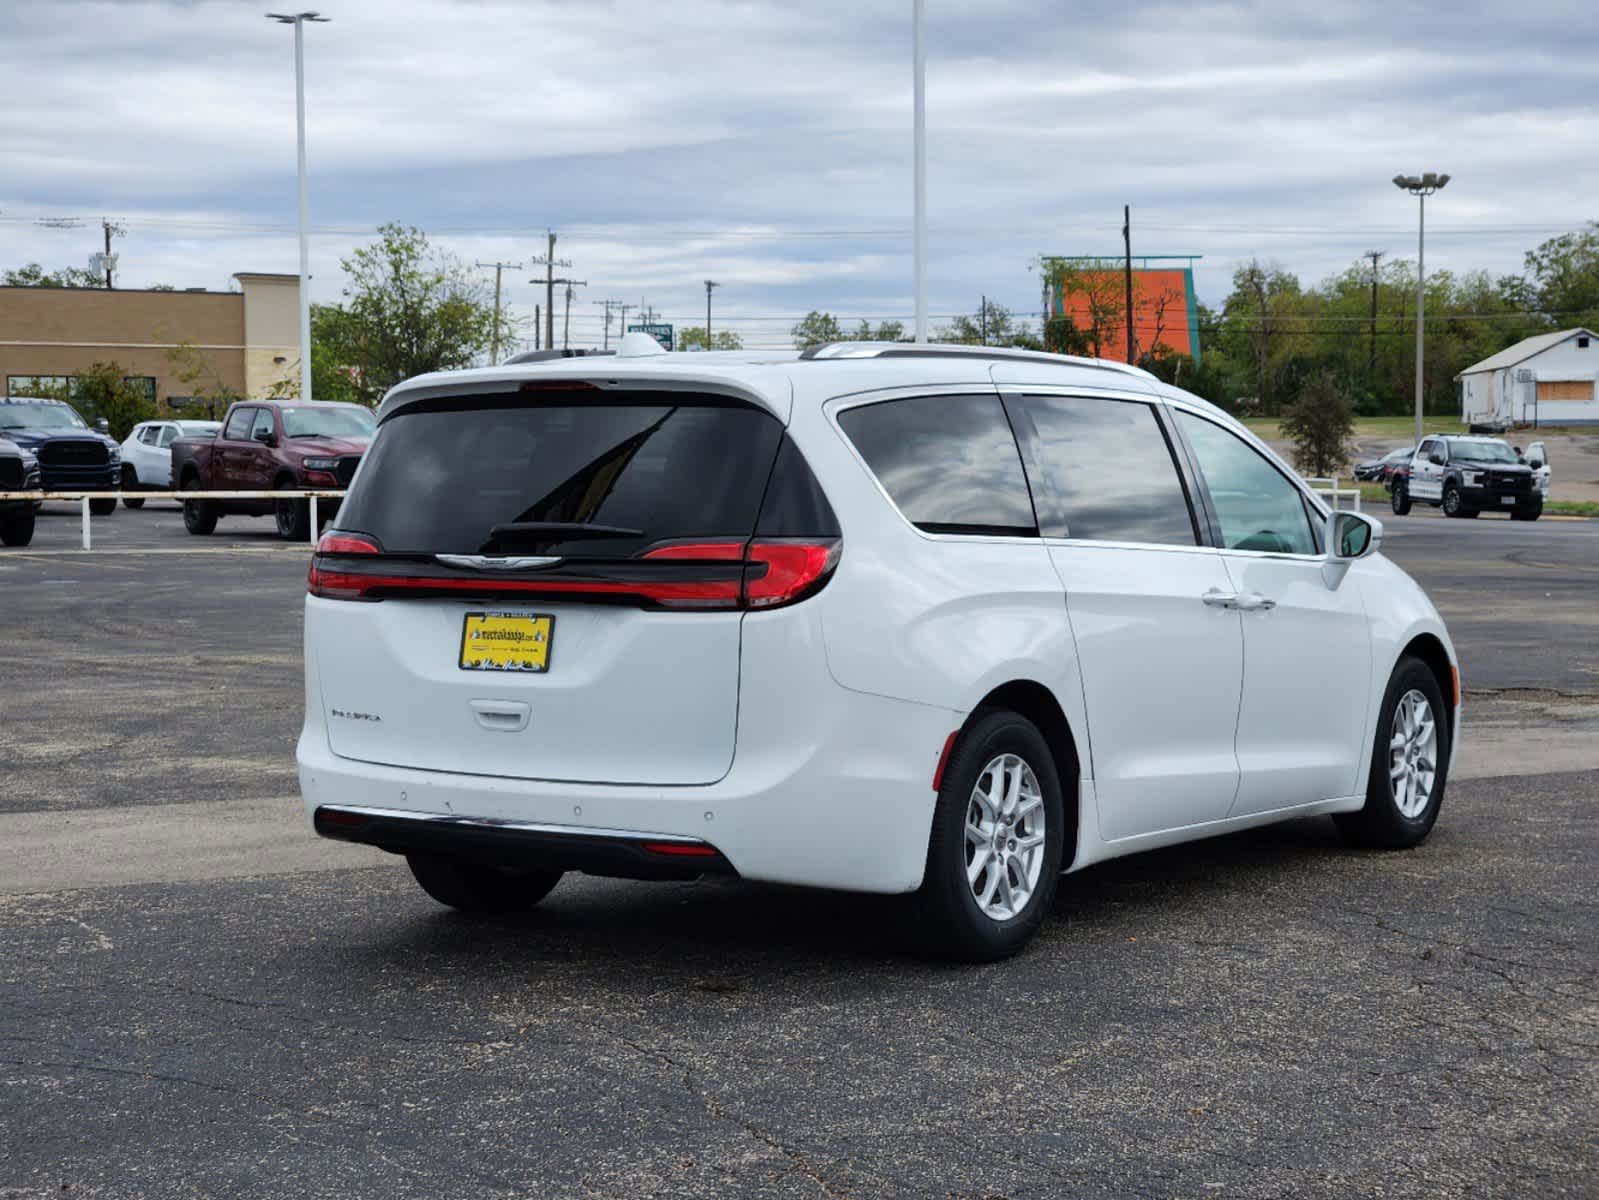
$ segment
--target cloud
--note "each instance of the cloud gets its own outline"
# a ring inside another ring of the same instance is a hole
[[[1311,282],[1373,249],[1412,254],[1415,204],[1386,182],[1397,171],[1449,170],[1456,181],[1429,206],[1429,264],[1511,272],[1528,246],[1591,217],[1599,180],[1599,114],[1590,81],[1599,32],[1578,4],[1399,3],[990,3],[929,6],[930,281],[933,312],[972,311],[984,293],[1020,310],[1037,307],[1037,254],[1116,252],[1122,203],[1134,205],[1135,252],[1197,254],[1200,296],[1219,301],[1239,260],[1273,257]],[[903,3],[758,3],[751,0],[461,2],[328,0],[329,22],[306,33],[315,296],[338,296],[338,260],[386,219],[415,223],[465,259],[525,261],[542,251],[545,226],[562,231],[558,251],[589,284],[573,303],[573,331],[585,341],[601,336],[599,298],[646,299],[675,321],[703,321],[704,278],[718,279],[717,317],[763,345],[781,343],[794,316],[810,308],[905,319],[910,311],[909,16]],[[295,270],[292,35],[245,2],[53,3],[13,11],[0,62],[10,85],[2,134],[8,171],[0,189],[0,262],[79,263],[96,247],[100,213],[124,218],[123,280],[221,287],[233,270]],[[544,298],[525,271],[508,280],[508,301],[521,313]],[[91,220],[78,230],[45,229],[22,218],[67,212]]]

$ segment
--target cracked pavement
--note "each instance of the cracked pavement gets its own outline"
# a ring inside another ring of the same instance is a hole
[[[571,877],[526,918],[469,920],[437,908],[388,857],[314,841],[297,821],[291,755],[298,718],[298,607],[304,552],[0,557],[11,630],[0,672],[0,758],[8,783],[0,829],[0,1197],[696,1197],[1585,1197],[1599,1194],[1599,750],[1599,643],[1591,635],[1599,526],[1392,519],[1388,552],[1429,587],[1461,644],[1473,749],[1428,843],[1404,855],[1348,851],[1325,820],[1307,820],[1103,864],[1064,879],[1054,912],[1033,948],[1011,963],[964,969],[918,962],[895,949],[890,901],[720,882],[651,885]],[[97,536],[97,546],[182,547],[174,515],[148,510]],[[240,862],[215,858],[215,848],[246,827],[258,836]]]

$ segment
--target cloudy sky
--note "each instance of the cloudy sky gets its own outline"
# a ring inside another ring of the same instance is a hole
[[[1200,298],[1219,302],[1240,260],[1270,257],[1312,282],[1373,250],[1414,255],[1416,204],[1387,182],[1396,172],[1450,171],[1455,181],[1429,205],[1429,266],[1516,271],[1524,248],[1599,215],[1599,28],[1589,3],[1333,0],[1257,4],[928,0],[930,307],[936,317],[975,309],[983,293],[1023,313],[1038,309],[1037,255],[1117,253],[1122,203],[1134,206],[1135,254],[1196,254]],[[386,220],[414,223],[465,260],[529,262],[551,226],[574,277],[588,280],[571,307],[574,345],[598,341],[602,298],[649,304],[681,324],[703,321],[704,278],[718,279],[717,325],[738,327],[750,345],[785,344],[788,325],[811,307],[878,319],[911,316],[910,0],[674,0],[325,0],[331,23],[309,27],[307,57],[314,298],[338,298],[340,258]],[[0,264],[81,265],[97,245],[102,214],[123,221],[121,282],[224,288],[234,270],[296,271],[292,31],[263,19],[265,0],[148,3],[4,0]],[[509,303],[524,315],[541,295],[526,269],[507,273]]]

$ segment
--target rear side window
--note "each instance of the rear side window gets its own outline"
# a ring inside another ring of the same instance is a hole
[[[766,490],[756,533],[762,537],[838,537],[840,532],[834,512],[799,449],[784,435]]]
[[[1045,529],[1052,536],[1092,540],[1173,545],[1196,545],[1199,536],[1173,453],[1152,407],[1145,403],[1081,397],[1027,396],[1024,401],[1038,435],[1038,457],[1060,503],[1063,526]]]
[[[927,532],[1004,535],[1037,535],[1037,524],[1019,451],[998,395],[958,395],[886,401],[848,409],[839,415],[839,424],[905,517]]]
[[[251,425],[258,410],[251,408],[236,409],[228,418],[223,437],[229,440],[248,440]]]
[[[339,527],[375,536],[386,552],[408,554],[526,552],[584,558],[632,557],[662,542],[752,536],[783,432],[777,419],[753,407],[686,393],[594,391],[592,401],[513,395],[426,401],[384,420],[339,515]],[[613,536],[503,530],[496,536],[495,526],[570,523],[612,527]]]

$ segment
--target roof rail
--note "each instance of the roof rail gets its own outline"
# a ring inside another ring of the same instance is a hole
[[[1007,347],[988,347],[954,343],[935,344],[890,342],[849,341],[827,343],[807,348],[798,355],[803,360],[821,360],[910,357],[958,357],[979,359],[1042,362],[1105,370],[1147,378],[1154,378],[1149,372],[1141,368],[1111,360],[1082,357]]]

